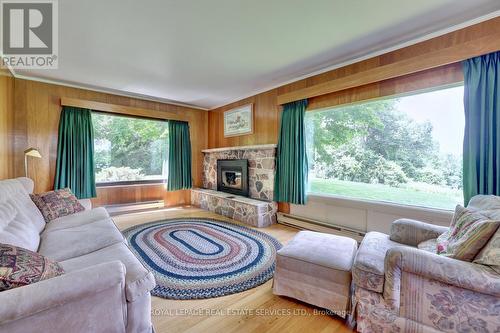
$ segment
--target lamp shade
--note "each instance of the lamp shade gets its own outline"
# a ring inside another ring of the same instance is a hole
[[[36,158],[40,158],[42,157],[38,150],[34,148],[29,148],[24,151],[25,156],[35,157]]]

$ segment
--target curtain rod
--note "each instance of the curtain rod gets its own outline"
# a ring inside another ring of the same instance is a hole
[[[409,58],[395,61],[387,64],[330,80],[307,87],[278,95],[277,101],[280,105],[299,100],[315,97],[340,91],[407,75],[459,62],[471,58],[500,50],[500,32],[494,31],[490,34],[485,36],[449,46],[445,46],[438,49],[430,51],[423,55],[415,55]]]
[[[166,111],[155,110],[132,107],[114,104],[105,103],[94,101],[71,98],[66,97],[61,97],[60,106],[68,106],[89,109],[96,111],[133,116],[139,116],[164,120],[177,120],[189,122],[188,118],[182,115]]]

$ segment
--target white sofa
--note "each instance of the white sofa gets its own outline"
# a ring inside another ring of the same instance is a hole
[[[151,299],[150,292],[155,285],[154,277],[136,258],[128,247],[126,241],[104,208],[88,209],[82,212],[57,219],[46,224],[41,214],[29,197],[33,189],[33,183],[28,177],[0,181],[0,243],[9,244],[35,251],[59,262],[65,271],[63,275],[26,286],[0,292],[0,332],[73,332],[116,332],[139,333],[152,331],[151,316]]]

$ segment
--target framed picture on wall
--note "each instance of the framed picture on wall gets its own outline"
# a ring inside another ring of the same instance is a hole
[[[232,109],[228,111],[224,112],[224,137],[238,136],[242,135],[253,134],[253,104],[248,104],[243,106]]]

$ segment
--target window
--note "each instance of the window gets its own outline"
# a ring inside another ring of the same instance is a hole
[[[348,197],[443,209],[453,209],[456,204],[463,203],[462,184],[462,149],[464,130],[463,86],[459,86],[402,97],[397,97],[341,107],[317,112],[308,112],[306,118],[306,127],[310,168],[309,187],[310,193],[338,195]]]
[[[96,182],[100,185],[122,183],[138,183],[163,182],[166,178],[168,151],[168,127],[166,121],[111,115],[93,112],[92,117],[95,134],[94,144],[96,171]]]

